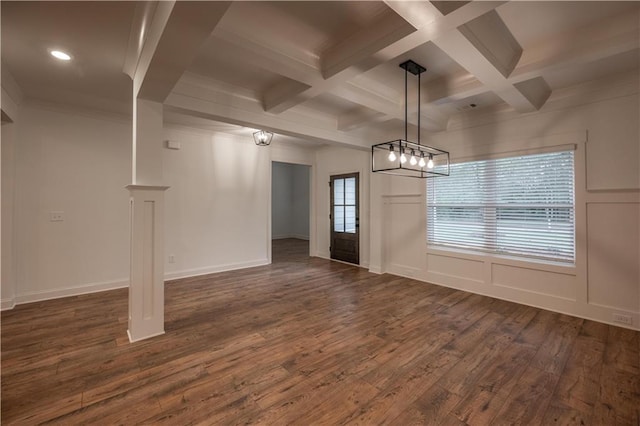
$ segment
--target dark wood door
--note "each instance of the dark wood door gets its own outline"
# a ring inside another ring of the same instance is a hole
[[[330,177],[330,187],[331,195],[330,199],[331,209],[330,217],[331,231],[330,250],[332,259],[334,259],[356,264],[359,264],[359,173],[351,173],[349,174],[335,175]]]

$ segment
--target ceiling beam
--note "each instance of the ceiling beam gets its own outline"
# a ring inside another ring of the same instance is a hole
[[[378,122],[394,119],[405,120],[404,101],[393,101],[383,97],[374,95],[363,87],[350,82],[331,92],[362,107],[356,108],[347,115],[338,117],[338,130],[351,130],[367,124],[373,121]],[[448,117],[431,105],[421,104],[421,126],[428,130],[435,131],[442,131],[447,129]],[[416,95],[410,95],[407,101],[409,104],[407,122],[416,126],[418,125]]]
[[[638,17],[632,14],[626,13],[583,28],[555,36],[549,40],[544,40],[534,45],[525,48],[517,65],[507,80],[513,84],[522,82],[540,77],[554,70],[574,66],[579,66],[615,55],[636,50],[640,47],[638,23]],[[483,83],[470,73],[466,72],[428,82],[423,90],[429,102],[437,105],[455,101],[478,95],[488,90]]]
[[[343,131],[350,131],[360,127],[365,123],[377,123],[389,120],[388,116],[381,112],[364,107],[357,107],[345,114],[341,114],[338,118],[337,125],[338,130]]]
[[[375,82],[361,79],[362,73],[425,43],[435,36],[441,35],[474,18],[494,9],[505,1],[483,1],[466,3],[446,16],[432,8],[429,17],[424,17],[428,22],[414,22],[422,28],[380,49],[378,41],[371,44],[360,45],[359,36],[368,32],[369,28],[326,51],[326,55],[316,61],[307,54],[282,50],[282,48],[268,45],[261,40],[239,33],[223,25],[218,26],[214,32],[217,42],[225,48],[229,60],[251,57],[256,66],[288,78],[263,93],[255,96],[262,101],[263,109],[271,113],[280,113],[311,98],[327,92],[366,108],[357,108],[349,115],[350,119],[343,117],[338,120],[338,129],[353,129],[367,122],[373,115],[383,122],[393,118],[404,119],[399,97],[391,100],[374,87]],[[422,117],[425,127],[442,130],[446,128],[448,118],[435,111],[427,111]],[[383,19],[387,26],[401,32],[407,31],[407,24],[399,24],[397,16],[385,14]],[[351,62],[338,59],[346,52],[359,48],[367,52]],[[407,5],[428,5],[430,2],[389,2],[389,6],[400,7],[401,3]],[[371,55],[371,45],[379,50]],[[417,124],[417,119],[410,118],[410,122]],[[373,110],[378,113],[370,114],[367,110]],[[390,38],[384,38],[383,44],[388,42]],[[325,78],[323,73],[332,75]],[[386,34],[394,34],[390,29]]]
[[[293,52],[283,50],[278,46],[267,45],[258,40],[221,26],[216,28],[213,34],[216,38],[220,49],[224,51],[226,59],[241,63],[250,57],[253,66],[276,73],[285,77],[311,86],[323,78],[317,62],[303,56],[298,56]]]
[[[139,19],[133,23],[141,26],[136,31],[132,31],[132,35],[136,34],[139,40],[144,40],[142,47],[129,41],[129,52],[139,52],[133,74],[134,96],[158,102],[163,102],[192,61],[201,45],[206,41],[232,2],[200,2],[160,1],[151,12],[143,3],[135,16]],[[131,70],[133,60],[128,58],[125,64]],[[151,22],[147,24],[145,19],[152,15]]]
[[[297,91],[298,83],[294,81],[286,83],[290,85],[291,89],[279,86],[267,90],[263,95],[265,111],[275,113],[281,113],[309,99],[329,91],[338,85],[351,79],[378,64],[379,62],[370,58],[377,52],[416,30],[393,12],[389,11],[367,27],[324,51],[320,56],[317,78],[306,90]],[[281,96],[284,92],[289,92],[291,96]]]
[[[511,81],[520,81],[540,76],[544,72],[569,66],[575,66],[597,61],[608,57],[638,49],[640,45],[639,22],[639,12],[634,13],[625,13],[586,27],[556,35],[551,39],[544,40],[529,48],[525,49],[518,65],[512,74]]]
[[[280,113],[318,95],[329,92],[358,75],[421,45],[465,23],[469,20],[482,15],[500,5],[504,1],[493,1],[471,2],[444,16],[434,7],[423,7],[430,2],[408,0],[385,2],[402,20],[390,13],[383,16],[384,23],[377,22],[341,43],[325,51],[320,57],[321,68],[315,74],[314,81],[303,81],[310,87],[302,92],[292,89],[289,98],[281,96],[286,90],[282,87],[267,90],[263,95],[265,110],[274,113]],[[367,38],[376,31],[379,26],[385,30],[372,40]],[[292,87],[297,85],[293,82],[288,82]]]
[[[472,74],[490,90],[494,92],[518,112],[531,112],[539,109],[550,95],[551,91],[548,85],[539,77],[527,82],[522,82],[518,87],[507,80],[512,73],[522,54],[522,49],[495,10],[491,11],[461,26],[456,30],[434,40],[435,44],[449,56]]]
[[[377,19],[364,29],[342,40],[322,53],[320,59],[322,74],[325,79],[330,78],[356,64],[365,61],[377,52],[382,49],[414,32],[415,28],[391,10],[388,10]]]
[[[337,144],[359,149],[369,149],[371,145],[366,143],[367,139],[362,132],[354,134],[349,134],[336,130],[336,119],[320,118],[316,115],[307,115],[300,111],[290,111],[277,115],[264,112],[260,101],[252,98],[249,92],[238,91],[234,88],[221,85],[216,85],[214,81],[194,76],[190,74],[185,74],[165,101],[165,106],[168,110],[207,119],[218,121],[254,128],[259,128],[282,134],[323,143]]]

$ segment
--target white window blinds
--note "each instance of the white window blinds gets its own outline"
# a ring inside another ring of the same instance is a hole
[[[564,151],[551,153],[452,164],[450,176],[427,180],[427,239],[429,244],[565,262],[574,262],[574,151]]]

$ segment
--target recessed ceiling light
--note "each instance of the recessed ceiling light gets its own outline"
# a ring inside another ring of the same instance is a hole
[[[64,52],[56,50],[53,50],[49,52],[52,56],[60,60],[67,61],[71,60],[71,56],[68,54]]]

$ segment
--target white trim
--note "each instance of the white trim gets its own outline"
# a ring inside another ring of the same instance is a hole
[[[370,265],[369,268],[369,272],[379,275],[383,274],[383,271],[381,266],[379,265]]]
[[[569,151],[575,151],[577,148],[577,143],[570,144],[547,146],[535,148],[507,150],[503,150],[498,153],[490,153],[470,156],[462,157],[452,157],[451,164],[470,162],[475,161],[499,159],[523,156]]]
[[[16,305],[15,300],[16,299],[13,298],[9,299],[1,299],[0,302],[0,311],[10,310],[14,308]]]
[[[388,264],[386,270],[387,273],[394,275],[401,276],[407,278],[419,280],[423,280],[423,269],[406,265],[394,264]]]
[[[335,262],[351,266],[353,266],[369,270],[369,265],[364,263],[360,264],[356,264],[331,258],[330,255],[318,255],[314,257],[316,257]]]
[[[124,187],[130,191],[162,191],[166,190],[170,188],[170,186],[158,185],[153,185],[133,184],[129,184]]]
[[[270,263],[267,258],[251,261],[219,265],[198,268],[173,272],[164,274],[164,280],[166,281],[199,276],[222,272],[267,265]]]
[[[41,291],[22,294],[17,296],[13,299],[1,299],[1,310],[6,310],[13,309],[16,305],[61,298],[112,290],[129,287],[129,279],[122,279],[113,281],[93,283],[76,287]],[[205,267],[168,273],[164,273],[164,281],[186,278],[221,272],[266,265],[268,264],[266,259],[230,264]]]
[[[297,234],[283,234],[281,235],[274,235],[270,238],[273,240],[284,239],[294,239],[307,240],[307,241],[311,238],[307,235]]]
[[[493,253],[445,247],[438,247],[431,245],[427,245],[426,253],[429,254],[459,259],[469,260],[481,262],[489,262],[495,264],[539,271],[550,272],[573,276],[577,275],[575,264],[564,263],[528,258],[513,256],[501,255]]]
[[[474,155],[457,155],[454,151],[451,155],[450,163],[459,163],[519,156],[524,155],[538,154],[563,151],[577,151],[579,147],[586,145],[588,138],[588,132],[585,130],[556,133],[540,137],[528,138],[522,139],[504,138],[497,140],[490,144],[478,144],[473,147]],[[512,148],[515,145],[522,147],[518,149]]]
[[[447,274],[428,272],[426,279],[415,279],[426,283],[445,287],[515,303],[536,308],[594,321],[638,331],[640,327],[639,323],[640,315],[636,312],[615,308],[608,308],[603,306],[591,305],[589,306],[600,308],[599,310],[587,310],[577,301],[542,293],[534,293],[521,289],[503,287],[503,292],[492,291],[475,280],[454,278],[450,280],[437,281],[438,278],[447,278]],[[632,316],[632,325],[615,322],[611,320],[612,313],[623,313]],[[531,297],[526,298],[520,297],[524,293],[537,296],[533,301]]]
[[[153,334],[144,336],[144,337],[136,339],[132,338],[130,330],[128,328],[127,333],[127,335],[130,343],[132,343],[148,339],[150,338],[159,336],[165,334],[165,331],[160,332]]]
[[[48,290],[33,292],[17,295],[14,300],[16,305],[35,302],[55,299],[105,291],[129,287],[129,279],[122,279],[112,281],[93,283],[76,287]]]

